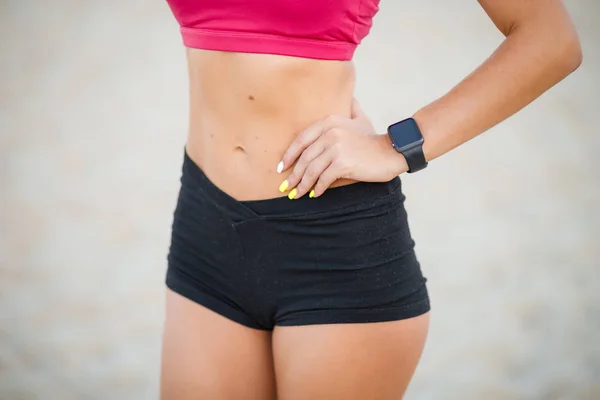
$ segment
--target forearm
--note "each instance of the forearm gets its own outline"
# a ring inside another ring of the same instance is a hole
[[[541,15],[536,19],[529,19],[527,24],[512,26],[504,33],[508,36],[495,52],[476,70],[444,96],[416,112],[414,116],[424,136],[424,150],[427,160],[432,160],[475,137],[519,111],[578,67],[581,62],[581,50],[577,35],[569,21],[560,20],[552,23],[547,15]],[[557,23],[568,26],[556,26]]]

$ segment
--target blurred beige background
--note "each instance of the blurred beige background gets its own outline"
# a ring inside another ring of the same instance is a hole
[[[7,0],[0,2],[0,339],[0,400],[51,399],[150,399],[157,398],[161,326],[163,314],[163,278],[187,121],[186,65],[177,26],[164,1],[55,1],[50,3]],[[425,273],[429,280],[434,311],[430,339],[406,399],[600,399],[600,3],[596,0],[573,0],[566,2],[578,26],[584,47],[584,66],[517,116],[432,164],[426,172],[404,178],[410,220]],[[374,28],[355,57],[359,75],[357,96],[380,130],[442,94],[480,63],[503,39],[475,1],[411,1],[383,0]]]

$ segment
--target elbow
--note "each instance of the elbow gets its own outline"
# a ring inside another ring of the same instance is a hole
[[[573,32],[566,37],[561,41],[562,45],[556,46],[557,54],[557,65],[564,74],[566,76],[574,72],[582,64],[583,58],[583,53],[580,41],[577,33]]]
[[[577,35],[570,41],[565,51],[566,65],[569,74],[574,71],[582,64],[583,58],[583,53],[580,41]]]

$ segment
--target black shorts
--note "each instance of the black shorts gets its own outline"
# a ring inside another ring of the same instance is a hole
[[[252,201],[237,201],[214,185],[186,154],[183,165],[182,184],[174,217],[166,283],[170,289],[234,321],[252,328],[270,330],[276,325],[283,326],[318,324],[380,322],[410,318],[426,313],[430,307],[426,284],[414,251],[414,243],[410,235],[399,177],[385,183],[358,183],[329,189],[320,197],[311,199],[307,196],[292,201],[285,197]]]

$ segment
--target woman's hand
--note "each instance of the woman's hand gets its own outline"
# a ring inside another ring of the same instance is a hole
[[[408,170],[404,157],[395,151],[388,136],[375,133],[375,129],[357,101],[353,99],[351,118],[336,116],[330,116],[313,124],[300,133],[286,151],[282,160],[278,167],[278,173],[287,170],[296,162],[292,172],[279,188],[282,193],[291,188],[288,198],[298,199],[314,187],[309,197],[318,197],[336,180],[345,178],[358,181],[375,182],[386,182]]]

